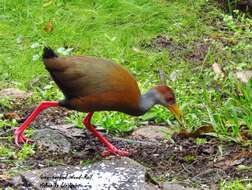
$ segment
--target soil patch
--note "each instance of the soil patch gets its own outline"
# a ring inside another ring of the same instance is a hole
[[[159,183],[168,180],[188,181],[192,184],[205,184],[210,185],[214,183],[216,184],[222,180],[231,180],[238,177],[245,178],[252,178],[252,152],[251,146],[244,147],[240,145],[232,143],[223,143],[214,138],[206,137],[204,144],[197,144],[193,138],[181,138],[174,135],[173,139],[174,143],[167,140],[151,142],[140,136],[130,136],[122,138],[113,136],[108,134],[104,134],[116,147],[123,149],[127,149],[130,153],[129,157],[139,162],[148,168],[151,179]],[[70,164],[72,165],[87,164],[103,159],[100,154],[104,149],[102,145],[88,131],[84,130],[83,136],[70,139],[72,146],[70,153],[66,154],[59,152],[47,152],[49,151],[38,147],[35,154],[26,160],[21,162],[11,158],[8,161],[1,163],[1,173],[8,173],[8,170],[16,168],[17,164],[21,164],[23,169],[38,169],[50,166],[65,165]],[[46,127],[45,122],[49,125],[62,124],[66,115],[71,114],[67,110],[60,108],[53,108],[44,112],[37,118],[32,127],[41,129]],[[1,180],[1,186],[8,184],[8,180]],[[26,113],[31,113],[29,108]],[[9,146],[15,146],[7,142]]]

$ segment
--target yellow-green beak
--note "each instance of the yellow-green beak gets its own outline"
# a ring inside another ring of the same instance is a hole
[[[180,124],[181,124],[181,120],[183,115],[179,108],[176,104],[171,104],[173,105],[169,105],[168,108],[174,115],[176,119],[177,119]]]

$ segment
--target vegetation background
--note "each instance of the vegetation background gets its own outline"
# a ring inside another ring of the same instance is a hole
[[[136,78],[142,92],[159,83],[158,69],[162,68],[166,74],[168,85],[175,89],[177,101],[183,112],[186,125],[189,129],[196,129],[204,125],[211,125],[214,129],[212,135],[224,141],[233,141],[242,145],[250,145],[252,132],[252,84],[251,80],[244,83],[239,80],[237,73],[241,72],[243,77],[244,72],[252,68],[252,21],[249,16],[238,10],[234,1],[192,0],[120,0],[83,0],[42,0],[0,0],[0,89],[13,87],[32,92],[32,97],[26,102],[26,106],[38,104],[41,100],[56,100],[62,98],[62,94],[51,80],[41,61],[42,48],[49,45],[61,55],[88,55],[110,59],[126,67]],[[147,122],[163,125],[178,126],[172,115],[160,107],[155,107],[145,115],[138,118],[130,117],[124,114],[107,112],[95,114],[94,122],[106,129],[111,133],[118,134],[126,133]],[[28,145],[19,151],[15,151],[12,147],[4,147],[0,145],[0,156],[17,154],[20,159],[24,158],[32,152],[34,147]],[[14,104],[9,98],[0,98],[0,109],[3,113],[13,108]],[[74,122],[77,126],[82,127],[81,120],[84,113],[72,113],[65,122]],[[223,189],[234,189],[238,185],[245,188],[239,180],[234,182],[221,184]],[[18,125],[15,119],[11,120],[0,119],[0,128],[10,124],[13,128]],[[226,12],[221,8],[219,3],[225,6]],[[32,133],[32,129],[28,129],[28,135]],[[11,135],[8,141],[12,141]]]

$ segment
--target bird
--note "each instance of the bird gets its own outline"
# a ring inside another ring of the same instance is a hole
[[[51,77],[64,95],[64,99],[57,101],[42,101],[39,105],[14,132],[15,143],[19,148],[21,143],[32,143],[32,140],[25,137],[24,135],[24,131],[40,112],[48,108],[60,106],[68,109],[87,113],[83,120],[84,125],[105,147],[104,155],[128,156],[129,152],[125,150],[121,150],[114,146],[103,136],[97,131],[95,126],[91,122],[92,117],[94,112],[105,111],[113,111],[122,112],[129,115],[136,116],[140,116],[144,114],[155,105],[161,105],[169,109],[178,121],[180,121],[182,117],[182,113],[176,103],[175,93],[171,88],[164,84],[158,84],[142,95],[135,79],[122,65],[106,59],[89,56],[59,56],[49,47],[44,47],[42,55],[42,60],[46,70],[50,73]]]

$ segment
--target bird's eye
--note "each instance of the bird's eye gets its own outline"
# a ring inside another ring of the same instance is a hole
[[[174,104],[175,102],[175,98],[170,96],[169,97],[165,97],[167,98],[165,99],[168,104]]]

